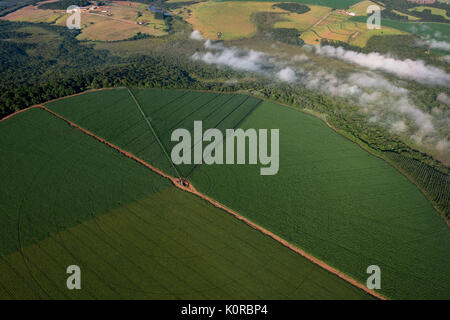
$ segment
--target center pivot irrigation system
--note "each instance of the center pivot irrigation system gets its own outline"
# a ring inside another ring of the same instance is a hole
[[[146,122],[152,133],[169,162],[176,173],[178,179],[178,183],[182,185],[184,187],[189,187],[190,183],[185,179],[184,179],[176,166],[173,162],[169,154],[167,149],[164,146],[154,128],[151,122],[151,120],[150,116],[146,116],[146,115],[143,110],[136,98],[129,88],[127,88],[128,92],[133,100],[142,116]]]

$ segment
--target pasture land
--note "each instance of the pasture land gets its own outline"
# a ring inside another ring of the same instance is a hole
[[[373,36],[378,35],[400,35],[406,32],[385,26],[380,30],[375,29],[371,30],[367,29],[366,22],[358,22],[351,20],[348,16],[338,13],[333,12],[328,17],[312,28],[303,33],[301,37],[307,44],[315,44],[319,43],[321,39],[325,39],[346,42],[355,46],[364,47],[369,39]]]
[[[417,17],[414,17],[416,16],[406,14],[402,12],[396,10],[392,10],[392,12],[396,13],[397,15],[404,16],[408,17],[408,20],[412,21],[416,21],[421,19]]]
[[[414,7],[407,10],[412,12],[416,11],[418,12],[422,12],[425,10],[430,10],[433,15],[439,15],[447,19],[448,20],[450,20],[450,17],[446,15],[446,10],[438,8],[423,6],[417,6],[419,7]]]
[[[287,2],[295,2],[314,5],[323,6],[331,8],[341,9],[345,9],[356,3],[357,3],[361,0],[338,0],[340,1],[332,0],[293,0]],[[220,2],[238,2],[243,1],[248,2],[246,1],[265,2],[267,1],[272,2],[285,2],[287,1],[279,0],[226,0],[222,1],[218,0]]]
[[[50,23],[50,24],[54,23],[63,16],[65,15],[64,11],[58,10],[44,10],[40,9],[36,6],[31,6],[31,5],[22,8],[11,13],[3,17],[0,17],[0,19],[12,21],[31,22],[39,23],[40,22]]]
[[[260,176],[259,165],[200,165],[192,171],[190,166],[180,167],[197,189],[339,270],[365,284],[367,277],[366,270],[369,265],[379,265],[382,271],[382,294],[391,298],[449,298],[450,286],[450,233],[448,227],[417,187],[384,161],[369,154],[356,145],[337,134],[317,119],[294,110],[267,102],[247,100],[241,95],[143,89],[133,91],[160,135],[168,137],[173,128],[186,127],[195,120],[204,119],[207,110],[213,112],[206,118],[209,123],[224,123],[223,119],[229,120],[224,128],[238,126],[244,128],[280,128],[280,172],[274,176]],[[164,156],[154,146],[147,129],[128,101],[125,89],[106,92],[94,92],[48,104],[49,108],[127,150],[165,170],[171,169],[167,162],[164,168]],[[234,107],[244,100],[249,102],[247,111],[252,111],[247,117],[225,118],[218,111],[226,113],[227,99],[231,99]],[[238,119],[245,119],[240,125]]]
[[[372,5],[377,5],[377,4],[369,0],[364,0],[362,1],[357,3],[351,6],[348,10],[349,12],[353,12],[358,16],[366,16],[367,14],[367,8]],[[383,9],[384,11],[384,7],[378,5],[382,11]]]
[[[278,299],[371,299],[365,293],[317,266],[223,211],[192,195],[175,188],[166,180],[111,148],[41,109],[30,109],[0,123],[1,173],[0,227],[2,240],[0,244],[0,299]],[[73,264],[80,265],[82,290],[66,290],[66,267]]]
[[[233,40],[251,37],[256,34],[257,30],[256,26],[252,21],[252,15],[258,12],[288,12],[272,6],[275,2],[239,2],[241,1],[211,2],[207,1],[196,4],[189,7],[192,11],[191,16],[185,20],[194,26],[193,28],[200,31],[204,37],[212,39],[217,39],[217,33],[221,31],[223,40]]]
[[[127,39],[135,35],[139,32],[155,36],[162,36],[167,34],[167,27],[162,19],[155,19],[154,15],[149,10],[147,5],[135,3],[131,5],[127,2],[116,2],[110,6],[103,7],[104,10],[109,12],[110,16],[100,11],[81,12],[81,26],[82,32],[77,38],[81,40],[115,41]],[[22,21],[39,23],[41,22],[58,25],[65,26],[68,15],[64,10],[46,10],[40,9],[36,6],[27,6],[2,18],[13,21]],[[137,24],[138,21],[145,24],[142,25]]]
[[[82,32],[77,38],[81,40],[90,40],[111,41],[128,39],[139,32],[156,36],[160,36],[166,34],[166,32],[160,29],[156,29],[150,26],[144,26],[136,24],[136,22],[129,20],[118,20],[114,18],[87,13],[82,15]]]
[[[329,264],[363,283],[367,280],[366,268],[371,265],[378,265],[382,271],[381,293],[390,298],[403,299],[409,298],[450,299],[450,230],[444,221],[415,185],[384,161],[371,155],[353,143],[332,131],[321,121],[303,113],[264,101],[242,124],[241,128],[278,128],[280,132],[280,170],[276,176],[260,176],[258,166],[246,165],[220,165],[202,166],[193,172],[191,180],[198,190],[206,194]]]
[[[320,6],[308,5],[311,10],[303,14],[291,13],[281,16],[285,21],[276,22],[274,25],[275,28],[294,28],[300,31],[306,30],[307,29],[317,22],[327,14],[331,11],[331,8]]]

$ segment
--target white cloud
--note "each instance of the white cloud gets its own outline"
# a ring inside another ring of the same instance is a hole
[[[289,82],[290,83],[296,81],[297,79],[295,72],[289,67],[285,67],[287,68],[284,68],[277,73],[276,72],[276,77],[280,80],[285,82]]]
[[[208,64],[224,65],[238,70],[258,72],[263,72],[266,65],[270,63],[269,56],[261,52],[253,50],[240,50],[233,47],[226,47],[219,43],[214,43],[209,40],[205,41],[205,48],[211,50],[209,51],[200,53],[200,52],[195,53],[192,57],[195,60],[200,60]]]
[[[445,41],[439,41],[434,39],[431,39],[427,40],[421,40],[417,42],[419,45],[423,45],[428,46],[434,49],[439,49],[447,51],[450,51],[450,43]]]
[[[190,39],[201,41],[205,39],[203,37],[200,32],[201,31],[196,30],[194,30],[190,35]]]
[[[307,56],[304,54],[300,54],[298,55],[294,55],[291,59],[291,61],[296,62],[304,62],[309,60],[308,56]]]
[[[316,46],[315,49],[318,54],[325,56],[333,57],[368,68],[372,70],[381,70],[395,75],[404,79],[414,80],[420,83],[450,87],[450,75],[443,70],[426,64],[420,60],[401,60],[386,56],[376,52],[374,52],[367,54],[343,49],[342,47],[324,46]]]
[[[241,71],[256,72],[262,75],[295,85],[300,85],[312,90],[319,91],[330,95],[344,98],[359,107],[360,111],[366,115],[369,122],[376,123],[387,128],[393,132],[407,136],[417,143],[427,148],[435,147],[434,152],[443,153],[436,149],[437,143],[445,137],[445,133],[441,134],[441,128],[450,127],[445,121],[450,121],[447,115],[433,111],[427,112],[422,110],[410,99],[408,90],[401,86],[402,81],[389,80],[378,73],[365,69],[346,74],[337,74],[331,71],[322,69],[318,64],[310,63],[306,66],[296,66],[292,58],[288,56],[279,54],[274,56],[255,50],[240,49],[233,47],[226,47],[221,44],[207,40],[205,44],[205,51],[195,53],[192,58],[209,64],[224,65]],[[443,102],[447,96],[442,94],[437,97]],[[446,142],[440,142],[441,148]],[[387,59],[385,56],[380,59]]]
[[[445,104],[450,106],[450,98],[446,93],[442,92],[443,93],[439,93],[437,97],[437,101],[438,101]]]

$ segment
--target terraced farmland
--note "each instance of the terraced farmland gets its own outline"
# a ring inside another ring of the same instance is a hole
[[[198,190],[215,199],[362,283],[367,279],[366,268],[374,264],[380,266],[382,271],[382,293],[390,298],[449,298],[450,286],[450,233],[448,227],[417,187],[385,162],[369,154],[334,132],[319,120],[296,111],[266,102],[259,105],[259,100],[238,95],[160,90],[134,90],[137,99],[166,142],[169,136],[166,130],[187,125],[200,117],[202,108],[216,108],[226,114],[227,97],[235,107],[242,103],[250,114],[241,122],[221,115],[209,123],[224,123],[223,119],[229,119],[225,127],[260,128],[280,128],[280,172],[274,176],[259,176],[259,165],[201,165],[191,172],[191,167],[181,169],[190,179]],[[126,89],[110,92],[95,92],[48,104],[50,108],[115,143],[157,165],[164,165],[164,158],[157,160],[145,143],[150,137],[135,145],[125,143],[133,136],[138,137],[145,134],[138,123],[138,117],[132,118],[131,103],[126,100]],[[136,129],[137,133],[117,134],[116,123],[126,130]],[[122,109],[113,106],[113,99],[121,99]],[[101,124],[102,114],[110,116]],[[170,170],[166,162],[165,170]]]
[[[317,266],[229,215],[194,196],[175,188],[166,180],[113,149],[85,134],[45,111],[35,108],[16,115],[0,123],[1,168],[0,200],[0,299],[93,299],[97,298],[208,299],[329,299],[336,298],[361,299],[370,298],[361,291]],[[73,264],[80,265],[82,289],[69,291],[66,287],[66,267]],[[114,93],[110,91],[98,96],[100,104],[110,102],[107,97]]]

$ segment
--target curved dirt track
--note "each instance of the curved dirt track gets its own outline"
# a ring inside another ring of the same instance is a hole
[[[193,185],[189,183],[187,186],[183,185],[178,178],[173,177],[154,167],[148,163],[130,153],[99,137],[93,133],[79,126],[42,105],[35,105],[12,114],[0,120],[0,122],[5,120],[17,114],[33,108],[40,108],[48,112],[54,116],[62,120],[86,134],[105,144],[131,159],[132,159],[165,178],[169,179],[177,188],[193,194],[208,202],[218,208],[223,210],[232,215],[236,218],[244,222],[251,227],[263,233],[288,248],[304,257],[313,263],[332,273],[356,287],[381,300],[386,300],[387,298],[376,292],[368,288],[362,284],[322,261],[314,257],[303,250],[298,248],[285,240],[274,234],[268,230],[244,217],[236,212],[230,209],[213,199],[197,191]]]

